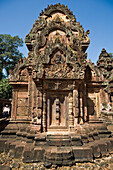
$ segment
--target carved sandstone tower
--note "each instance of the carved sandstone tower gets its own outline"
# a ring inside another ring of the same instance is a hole
[[[87,106],[87,84],[85,74],[86,69],[87,65],[86,59],[87,55],[85,52],[88,47],[90,40],[88,36],[89,30],[85,32],[79,22],[76,22],[75,16],[73,14],[66,6],[57,4],[53,6],[47,7],[44,12],[40,13],[39,20],[36,20],[29,34],[27,34],[25,41],[29,51],[28,57],[21,63],[21,62],[17,65],[12,75],[10,75],[10,83],[13,87],[13,99],[12,114],[12,119],[32,119],[32,114],[34,111],[38,118],[41,125],[42,132],[54,130],[64,130],[69,131],[73,130],[78,122],[82,119],[83,123],[88,120]]]

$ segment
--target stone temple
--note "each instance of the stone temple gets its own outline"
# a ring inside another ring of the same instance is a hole
[[[36,19],[30,32],[26,37],[25,42],[29,51],[27,58],[20,60],[13,71],[10,70],[9,81],[13,88],[12,110],[10,122],[1,133],[0,144],[0,150],[13,154],[17,157],[23,157],[23,162],[36,162],[41,161],[59,165],[69,165],[78,162],[91,161],[96,158],[104,155],[113,150],[113,141],[112,134],[101,120],[101,104],[112,102],[113,98],[112,81],[112,67],[113,61],[104,48],[102,51],[97,62],[97,66],[87,60],[87,55],[86,51],[90,43],[89,30],[85,32],[82,26],[77,22],[73,13],[68,7],[60,4],[48,6],[44,11],[40,12],[39,20]]]

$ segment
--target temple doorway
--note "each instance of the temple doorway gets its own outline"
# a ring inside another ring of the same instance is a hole
[[[68,111],[69,109],[68,102],[69,104],[68,99],[68,92],[63,92],[53,91],[52,93],[52,91],[47,93],[47,131],[52,131],[63,130],[67,131],[68,129]]]

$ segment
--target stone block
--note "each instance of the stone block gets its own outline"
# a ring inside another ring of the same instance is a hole
[[[44,149],[41,147],[35,147],[34,150],[34,161],[38,162],[41,161],[42,163],[44,154]]]
[[[48,140],[47,143],[49,146],[70,146],[70,140],[68,139],[51,139],[53,140]]]
[[[35,141],[35,146],[46,146],[47,145],[46,141]]]
[[[2,131],[1,134],[5,137],[6,135],[7,139],[10,135],[10,139],[12,137],[16,137],[16,132],[18,132],[14,129],[13,131],[13,129],[9,130],[8,128],[8,130],[6,129]]]
[[[70,139],[69,135],[57,134],[55,135],[47,135],[47,139],[46,140],[48,145],[51,146],[69,146],[70,144]]]
[[[98,134],[99,132],[98,136],[99,135],[100,138],[106,138],[111,136],[111,131],[105,130],[99,130]]]
[[[35,141],[35,146],[45,146],[46,144],[46,137],[47,136],[38,134],[37,136],[36,134]]]
[[[9,152],[10,156],[15,156],[16,150],[15,148],[16,146],[17,145],[21,142],[19,141],[12,141],[14,142],[10,142],[9,147]]]
[[[94,140],[93,136],[89,135],[88,140],[88,142],[93,142]]]
[[[15,149],[15,147],[18,143],[19,144],[20,141],[14,141],[10,143],[10,149]]]
[[[101,155],[103,156],[107,154],[107,144],[103,141],[99,141],[98,144],[100,151]]]
[[[22,155],[25,145],[26,144],[19,144],[21,145],[16,145],[15,150],[15,158],[20,158]]]
[[[73,160],[74,160],[72,149],[71,147],[50,147],[50,148],[45,150],[44,156],[44,160],[47,162],[51,162],[52,164],[61,165],[69,165],[69,164],[71,165]]]
[[[32,141],[35,137],[35,134],[29,134],[31,133],[27,134],[26,136],[28,139],[32,139]],[[22,134],[23,134],[23,133],[22,132]]]
[[[109,138],[108,138],[104,140],[106,141],[105,142],[107,145],[107,151],[109,152],[113,150],[113,147],[111,142]]]
[[[74,158],[72,158],[67,160],[63,159],[62,161],[62,165],[65,166],[69,166],[74,165],[72,164],[76,162],[72,159]]]
[[[10,145],[12,141],[13,140],[9,140],[5,142],[4,149],[5,153],[8,153],[10,149]]]
[[[81,137],[75,136],[71,136],[71,145],[74,146],[82,146],[83,145],[81,139]]]
[[[63,162],[61,158],[60,160],[56,160],[51,163],[59,166],[61,166]]]
[[[73,147],[73,150],[75,162],[86,162],[94,160],[93,159],[93,157],[92,148],[88,147]]]
[[[38,141],[46,141],[46,136],[44,135],[39,134],[35,136],[35,140]]]
[[[5,130],[14,130],[18,131],[18,129],[19,129],[17,124],[13,123],[12,124],[10,120],[9,124],[5,127]]]
[[[31,134],[39,134],[41,132],[41,125],[34,125],[34,127],[31,128],[30,132]],[[34,124],[36,123],[37,124],[37,122],[34,122]],[[36,126],[36,127],[35,127]]]
[[[101,156],[100,151],[100,149],[97,143],[93,142],[88,144],[87,145],[92,148],[92,153],[94,158],[99,158]]]
[[[111,144],[111,151],[113,151],[113,137],[111,138],[109,138],[109,140]]]
[[[47,139],[69,139],[69,135],[58,134],[54,135],[50,134],[48,136],[47,134]]]
[[[33,143],[33,140],[31,139],[26,139],[26,143]],[[22,138],[22,140],[23,140],[23,139]]]
[[[7,140],[8,139],[2,138],[0,140],[0,153],[4,152],[4,147],[5,143]]]
[[[81,139],[83,144],[88,143],[88,137],[85,135],[81,135]]]
[[[63,160],[68,160],[73,158],[73,155],[72,148],[69,148],[65,147],[64,149],[63,147],[62,156]]]
[[[99,140],[101,138],[98,136],[98,132],[94,132],[93,135],[93,139],[95,140]]]
[[[25,163],[29,162],[33,162],[34,156],[34,147],[31,143],[27,143],[25,146],[24,150],[23,151],[23,162]]]

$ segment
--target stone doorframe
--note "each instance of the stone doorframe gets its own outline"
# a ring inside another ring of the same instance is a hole
[[[55,132],[57,130],[62,130],[67,131],[68,129],[68,115],[69,105],[68,107],[69,103],[68,99],[69,97],[68,98],[69,93],[68,95],[69,92],[65,91],[47,91],[47,131],[53,131],[54,128]]]
[[[78,89],[80,82],[80,81],[68,79],[67,80],[65,79],[41,79],[37,82],[37,86],[38,92],[39,90],[41,94],[40,98],[40,102],[38,103],[41,108],[42,116],[41,115],[42,119],[41,124],[42,128],[42,132],[46,132],[47,130],[47,91],[61,91],[68,92],[69,102],[68,122],[68,131],[73,131],[76,127],[78,123],[79,111],[79,96]]]
[[[69,103],[68,116],[67,114],[68,118],[68,129],[66,130],[71,131],[73,131],[74,127],[74,120],[73,105],[73,91],[69,91],[68,94],[69,101],[68,99],[69,102],[68,105]],[[46,132],[47,130],[47,91],[43,91],[43,104],[42,119],[42,126],[43,132]]]

